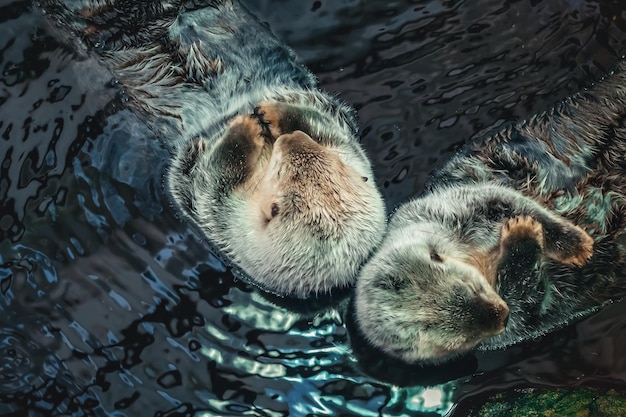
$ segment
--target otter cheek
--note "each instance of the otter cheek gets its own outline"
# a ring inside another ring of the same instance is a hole
[[[280,175],[282,159],[280,153],[273,153],[270,159],[258,164],[257,164],[254,176],[248,182],[248,186],[252,191],[255,201],[264,206],[264,210],[269,215],[271,212],[271,207],[273,203],[277,203],[279,198],[281,187],[281,177]]]
[[[419,345],[417,348],[418,355],[421,360],[439,360],[458,352],[462,343],[458,340],[459,334],[453,335],[430,331],[426,332],[421,334]]]

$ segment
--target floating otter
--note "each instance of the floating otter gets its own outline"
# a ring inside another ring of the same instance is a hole
[[[385,224],[385,210],[368,158],[359,143],[355,111],[335,98],[318,90],[314,76],[296,61],[295,55],[234,0],[189,1],[129,1],[46,3],[48,9],[63,17],[62,24],[69,25],[112,71],[130,108],[142,114],[152,129],[172,151],[172,161],[166,175],[166,185],[176,209],[201,230],[234,265],[234,272],[268,293],[301,299],[331,294],[353,286],[359,269],[383,238]]]
[[[531,258],[537,258],[541,254],[557,262],[573,267],[583,266],[592,255],[593,241],[584,231],[515,191],[502,186],[479,184],[447,187],[399,208],[390,223],[388,235],[380,249],[363,269],[357,285],[355,312],[361,332],[368,336],[370,342],[386,352],[407,361],[440,360],[473,347],[484,339],[518,326],[517,317],[521,312],[513,309],[508,326],[509,307],[497,292],[497,273],[502,264],[512,263],[511,257],[523,258],[519,252],[532,254]],[[390,332],[387,326],[390,319],[397,328]]]
[[[390,219],[389,231],[378,251],[362,269],[347,321],[353,325],[352,332],[376,350],[401,361],[420,364],[442,363],[474,347],[483,350],[500,348],[537,337],[592,312],[606,302],[624,296],[626,269],[625,225],[626,161],[626,76],[624,64],[609,78],[557,105],[553,110],[506,129],[492,137],[467,146],[433,174],[424,195],[401,206]]]

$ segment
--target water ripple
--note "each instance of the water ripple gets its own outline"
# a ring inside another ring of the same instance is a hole
[[[508,387],[626,380],[622,348],[625,328],[622,302],[613,304],[595,316],[540,343],[476,355],[465,377],[451,382],[419,384],[426,370],[384,365],[364,370],[352,356],[341,314],[334,312],[308,317],[278,307],[233,276],[197,233],[170,211],[160,184],[169,155],[139,117],[125,108],[122,88],[94,58],[72,56],[28,1],[12,0],[0,7],[0,311],[0,411],[17,415],[182,416],[327,416],[348,415],[369,416],[442,415],[462,411],[462,406],[483,394]],[[358,107],[364,144],[373,160],[378,181],[390,208],[421,191],[427,172],[468,139],[548,107],[609,68],[623,51],[626,40],[626,7],[618,2],[571,0],[516,2],[493,0],[446,2],[326,1],[304,2],[266,0],[244,3],[257,11],[318,75],[322,85]],[[395,378],[409,387],[390,387],[386,382]]]

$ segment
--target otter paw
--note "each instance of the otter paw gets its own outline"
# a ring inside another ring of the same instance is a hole
[[[544,240],[544,234],[542,225],[532,217],[528,216],[518,216],[508,220],[505,224],[502,229],[500,240],[501,244],[505,246],[508,246],[515,241],[526,240],[533,240],[537,242],[541,248],[543,248]]]
[[[288,106],[280,103],[263,102],[254,109],[254,113],[259,119],[269,130],[272,138],[275,139],[284,133],[292,133],[285,127],[285,121],[288,117]]]
[[[594,239],[590,235],[578,226],[571,226],[568,234],[571,247],[570,250],[565,251],[554,254],[549,253],[549,256],[566,265],[576,267],[582,267],[589,261],[593,254]]]
[[[239,135],[249,138],[256,146],[263,146],[265,142],[264,128],[257,118],[251,115],[238,115],[229,122],[229,132],[235,132]]]

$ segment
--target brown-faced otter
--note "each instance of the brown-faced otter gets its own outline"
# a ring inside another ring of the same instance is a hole
[[[626,77],[623,64],[610,78],[560,103],[552,110],[504,130],[492,137],[469,145],[434,173],[424,195],[401,206],[390,219],[389,230],[379,250],[363,268],[349,314],[363,340],[391,356],[411,363],[444,361],[477,345],[477,349],[495,349],[540,336],[595,310],[605,302],[624,295],[626,266],[624,232],[626,224],[626,180],[623,174],[626,166]],[[502,240],[502,226],[519,215],[529,216],[542,226],[533,232]],[[502,329],[500,299],[509,307],[508,324]]]
[[[44,4],[51,12],[63,17],[59,21],[78,34],[87,46],[84,53],[98,52],[123,88],[122,92],[130,109],[140,113],[154,131],[172,151],[172,162],[167,172],[165,183],[177,210],[200,229],[226,258],[234,264],[234,272],[272,294],[300,298],[313,297],[352,287],[359,269],[382,239],[385,226],[384,204],[374,181],[370,164],[359,142],[354,109],[318,89],[314,76],[296,61],[295,55],[234,0],[184,1],[69,1],[63,2],[49,1]]]
[[[312,108],[308,119],[299,115],[307,109],[295,105],[280,103],[263,103],[256,110],[257,115],[238,116],[231,122],[225,136],[213,143],[198,137],[190,148],[175,158],[167,181],[177,202],[185,203],[184,210],[195,218],[202,229],[212,231],[211,236],[227,254],[265,287],[273,291],[302,298],[340,288],[351,287],[359,267],[382,238],[384,223],[382,200],[369,180],[372,172],[359,151],[348,140],[342,145],[340,135],[329,138],[308,123],[324,123]]]

